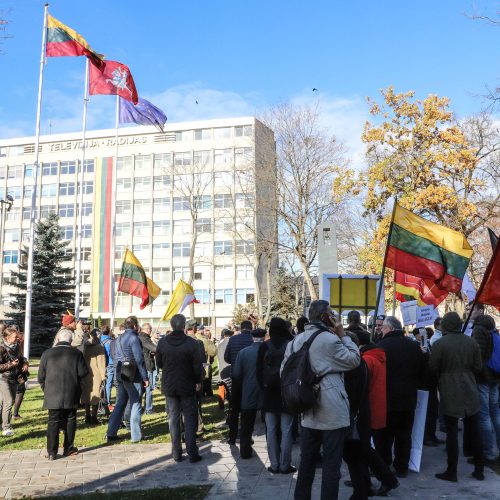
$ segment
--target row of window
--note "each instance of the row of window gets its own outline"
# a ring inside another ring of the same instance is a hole
[[[63,161],[61,162],[57,162],[43,163],[41,166],[41,173],[42,177],[58,175],[59,170],[61,175],[74,174],[76,173],[78,163],[78,173],[80,170],[79,166],[81,163],[77,161]],[[5,179],[6,177],[10,179],[14,178],[33,177],[34,164],[23,165],[0,166],[0,179]],[[89,173],[93,173],[95,168],[94,159],[84,161],[84,172]]]

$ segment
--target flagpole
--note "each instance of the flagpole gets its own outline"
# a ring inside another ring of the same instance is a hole
[[[112,313],[110,321],[110,327],[113,332],[118,295],[118,291],[115,288],[115,254],[114,256],[115,248],[115,228],[116,210],[115,210],[117,166],[119,145],[118,141],[119,135],[119,96],[117,93],[116,98],[115,127],[115,157],[114,168],[115,170],[112,176],[112,195],[111,218],[111,245],[110,254],[111,258],[110,267],[110,274],[111,272],[110,281],[111,291],[110,298],[113,305]]]
[[[385,251],[383,263],[378,290],[377,291],[377,296],[372,327],[372,338],[373,338],[375,330],[376,319],[378,312],[381,296],[382,289],[384,286],[384,278],[385,274],[388,251],[390,241],[392,233],[395,214],[396,209],[397,205],[397,198],[395,198],[391,219],[389,231],[387,238],[386,246]]]
[[[79,196],[78,203],[78,218],[77,241],[77,255],[75,298],[75,315],[78,320],[80,316],[80,287],[81,277],[82,245],[83,206],[83,194],[85,158],[86,136],[87,106],[89,98],[89,58],[86,56],[84,99],[82,127],[82,155],[78,183],[80,191],[76,190]]]
[[[35,159],[33,167],[33,187],[31,195],[31,208],[30,217],[29,240],[27,275],[27,281],[25,311],[24,340],[24,346],[23,353],[25,358],[29,359],[31,328],[31,319],[33,287],[34,249],[35,225],[38,217],[36,207],[39,164],[39,154],[40,132],[42,95],[43,81],[43,74],[45,62],[46,41],[47,29],[48,3],[44,5],[44,15],[42,41],[40,64],[38,93],[35,140]]]

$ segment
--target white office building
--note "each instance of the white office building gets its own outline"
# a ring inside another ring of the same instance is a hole
[[[219,329],[230,319],[236,306],[254,300],[257,280],[262,279],[265,266],[256,259],[256,249],[274,239],[274,212],[276,180],[274,157],[274,136],[271,130],[252,117],[168,124],[162,134],[153,127],[120,128],[117,143],[115,130],[88,131],[86,137],[82,215],[82,246],[81,317],[110,318],[116,301],[116,320],[135,313],[141,320],[157,322],[162,315],[179,279],[192,280],[199,304],[194,305],[196,318]],[[6,283],[19,263],[21,246],[28,241],[33,181],[34,137],[0,140],[0,200],[8,194],[15,200],[9,212],[3,204],[5,224],[2,228],[0,274],[0,316],[8,310],[13,288]],[[76,256],[79,200],[79,169],[82,162],[81,133],[42,135],[40,143],[41,174],[38,203],[40,218],[57,212],[64,238],[70,242],[68,247]],[[152,305],[139,310],[140,299],[125,294],[113,294],[126,246],[132,250],[149,276],[161,287],[161,294]],[[72,269],[77,269],[74,256]]]

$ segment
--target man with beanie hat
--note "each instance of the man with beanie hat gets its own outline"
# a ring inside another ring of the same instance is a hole
[[[59,341],[59,334],[64,331],[71,333],[71,338],[70,342],[74,341],[73,340],[74,334],[76,327],[76,321],[75,316],[68,312],[62,316],[61,321],[62,327],[57,331],[53,344],[53,348]]]
[[[270,464],[268,470],[273,473],[292,473],[297,470],[291,465],[291,457],[293,441],[293,427],[294,415],[285,412],[282,402],[280,375],[280,369],[284,356],[287,344],[293,339],[284,320],[274,316],[269,322],[269,333],[270,339],[261,344],[258,352],[257,363],[257,380],[263,394],[263,409],[265,413],[267,447]]]
[[[252,458],[253,452],[251,444],[257,410],[262,408],[262,392],[257,381],[256,372],[257,357],[260,345],[264,338],[266,333],[263,329],[258,328],[251,331],[253,342],[251,346],[246,347],[239,352],[232,368],[232,376],[235,381],[240,384],[241,390],[241,416],[240,439],[240,455],[242,459]]]
[[[471,429],[471,446],[473,450],[475,468],[472,476],[479,480],[484,480],[481,436],[479,429],[479,397],[474,374],[481,370],[481,356],[478,344],[471,338],[462,333],[462,322],[457,312],[447,312],[441,321],[442,338],[434,344],[430,357],[429,368],[438,378],[438,384],[441,406],[445,421],[447,437],[446,444],[448,459],[448,466],[445,472],[436,474],[436,478],[448,481],[457,482],[458,448],[458,418],[464,418],[464,428],[467,424]]]

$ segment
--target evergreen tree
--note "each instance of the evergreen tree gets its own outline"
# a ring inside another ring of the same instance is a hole
[[[50,214],[47,219],[40,220],[35,227],[34,260],[32,286],[31,346],[38,351],[42,348],[51,345],[53,339],[61,324],[61,317],[68,309],[72,310],[74,306],[74,281],[72,269],[63,266],[66,262],[71,261],[72,255],[65,252],[69,242],[62,240],[62,234],[57,214]],[[13,311],[5,314],[24,331],[27,282],[28,247],[24,247],[21,251],[19,271],[11,273],[13,277],[10,284],[18,288],[18,293],[11,294],[13,299],[10,304]]]
[[[297,297],[296,280],[292,275],[287,272],[285,268],[280,267],[274,278],[273,291],[271,298],[271,316],[277,316],[286,319],[294,320],[302,315],[303,308],[299,297]]]

